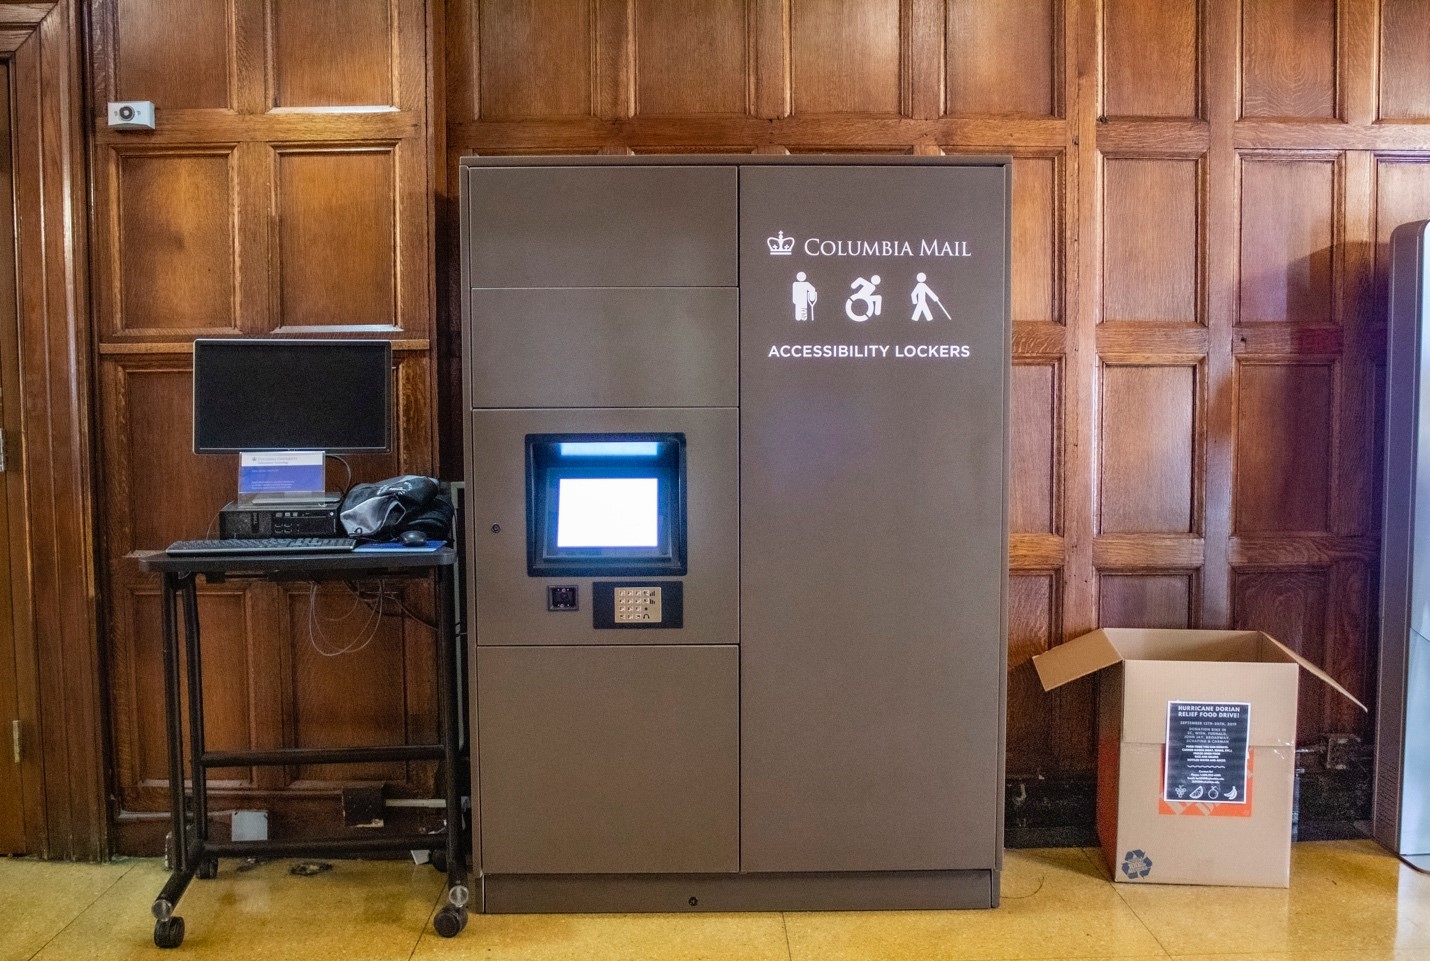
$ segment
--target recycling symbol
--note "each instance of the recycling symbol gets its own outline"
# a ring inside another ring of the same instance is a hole
[[[1124,874],[1130,879],[1146,878],[1150,873],[1152,868],[1152,861],[1141,849],[1135,849],[1127,853],[1121,867]]]

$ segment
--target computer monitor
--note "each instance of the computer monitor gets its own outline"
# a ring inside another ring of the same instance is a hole
[[[686,571],[685,518],[685,437],[679,434],[572,435],[527,435],[528,571],[532,576],[681,575]]]
[[[194,451],[204,453],[316,450],[344,452],[381,451],[389,449],[392,415],[392,350],[386,340],[292,339],[197,339],[194,344]]]

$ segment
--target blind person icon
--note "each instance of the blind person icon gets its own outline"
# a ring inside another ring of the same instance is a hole
[[[939,298],[926,283],[927,275],[920,271],[916,276],[917,282],[911,293],[911,302],[916,306],[911,320],[915,322],[922,320],[932,322],[933,316],[927,301],[932,300],[939,308],[946,318],[951,319],[951,317]]]
[[[861,323],[881,314],[882,296],[874,293],[882,279],[876,274],[868,279],[859,277],[850,285],[856,292],[847,299],[845,308],[846,314],[851,320]],[[856,313],[855,304],[862,304],[864,310]]]
[[[813,309],[818,298],[817,291],[813,284],[807,281],[805,272],[801,271],[796,274],[796,279],[792,286],[792,299],[794,306],[795,321],[811,322],[815,319]]]

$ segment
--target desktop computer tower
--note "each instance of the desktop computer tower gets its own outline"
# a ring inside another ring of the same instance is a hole
[[[1010,373],[1008,160],[967,158],[465,158],[461,170],[464,403],[472,686],[474,860],[480,878],[479,911],[665,911],[989,907],[998,904],[1002,846],[1006,637],[1008,397]]]
[[[1419,868],[1430,871],[1430,285],[1429,220],[1399,226],[1392,233],[1387,373],[1386,471],[1382,557],[1382,597],[1373,830],[1375,839]]]
[[[255,504],[250,501],[231,502],[221,509],[219,517],[219,537],[228,539],[314,537],[336,537],[344,534],[339,516],[341,507],[336,502],[327,504],[298,502],[285,505],[267,505]]]

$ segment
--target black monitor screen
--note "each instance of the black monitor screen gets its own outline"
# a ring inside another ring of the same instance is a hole
[[[302,340],[198,339],[194,348],[194,448],[196,452],[303,450],[361,451],[389,448],[392,356],[390,342],[374,340]]]

